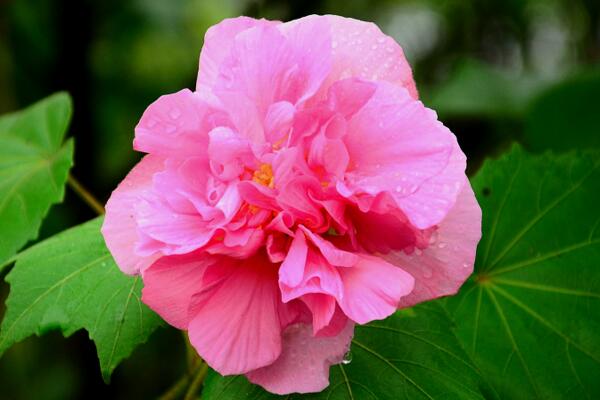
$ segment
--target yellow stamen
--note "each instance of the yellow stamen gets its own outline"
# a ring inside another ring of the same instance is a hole
[[[274,187],[274,178],[272,168],[270,164],[264,163],[260,165],[258,170],[254,171],[252,180],[267,187],[272,188]]]

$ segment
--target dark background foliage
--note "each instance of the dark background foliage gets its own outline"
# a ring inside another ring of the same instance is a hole
[[[330,0],[289,2],[278,0],[122,0],[118,1],[64,0],[0,0],[0,113],[15,110],[61,89],[73,95],[75,110],[70,132],[76,141],[74,174],[103,201],[140,156],[131,150],[133,129],[146,106],[160,95],[195,85],[198,57],[205,29],[224,18],[240,15],[288,20],[314,13],[330,13],[374,21],[402,45],[412,65],[423,102],[436,109],[444,123],[452,129],[470,159],[469,172],[474,172],[485,157],[501,152],[515,139],[534,152],[548,147],[558,150],[600,144],[600,117],[594,110],[600,109],[600,3],[596,0],[410,0]],[[160,328],[154,335],[115,371],[110,387],[102,382],[95,350],[83,331],[64,341],[59,333],[28,339],[9,350],[0,361],[0,399],[137,398],[157,397],[184,371],[185,345],[179,332]],[[42,238],[93,217],[94,213],[68,191],[64,203],[53,208],[42,228]],[[4,281],[0,285],[0,317],[8,288]]]

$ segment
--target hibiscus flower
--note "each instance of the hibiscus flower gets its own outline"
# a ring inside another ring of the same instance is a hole
[[[465,174],[466,159],[453,134],[420,102],[410,68],[399,45],[371,23],[334,16],[311,16],[286,23],[240,17],[226,20],[208,29],[202,51],[196,91],[184,90],[161,97],[147,108],[135,130],[134,148],[147,154],[113,193],[107,204],[102,234],[119,267],[127,274],[141,274],[144,282],[143,301],[174,327],[188,331],[190,342],[208,364],[223,375],[246,374],[249,380],[277,394],[320,391],[328,385],[329,366],[340,362],[350,346],[354,325],[386,318],[400,308],[456,292],[471,273],[480,232],[481,213]]]

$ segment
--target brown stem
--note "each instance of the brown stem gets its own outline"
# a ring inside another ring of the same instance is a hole
[[[69,174],[67,182],[70,188],[91,208],[99,215],[103,215],[105,211],[103,206],[83,185],[71,174]]]

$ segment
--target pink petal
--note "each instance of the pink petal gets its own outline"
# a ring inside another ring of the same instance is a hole
[[[168,206],[160,197],[153,195],[152,197],[140,198],[134,206],[140,239],[136,245],[136,251],[145,254],[148,250],[157,251],[164,255],[184,254],[198,249],[207,244],[214,234],[215,228],[209,226],[200,214],[182,214]]]
[[[358,262],[359,258],[357,255],[350,252],[339,249],[330,242],[315,234],[302,225],[298,226],[310,240],[319,250],[328,263],[334,266],[350,267],[354,265]]]
[[[162,96],[147,108],[135,129],[134,148],[139,151],[158,155],[179,157],[192,156],[201,156],[205,154],[208,142],[208,132],[216,126],[221,125],[229,125],[225,114],[209,105],[203,94],[184,89],[176,93]]]
[[[246,139],[239,136],[229,128],[223,127],[218,127],[209,132],[208,157],[209,155],[211,170],[215,176],[224,181],[228,181],[239,177],[243,173],[245,165],[251,165],[254,161],[254,157],[249,143]]]
[[[284,101],[280,101],[269,106],[264,124],[266,140],[275,146],[282,147],[293,123],[295,108],[290,102]]]
[[[281,355],[273,364],[246,374],[250,381],[263,387],[270,392],[278,394],[319,392],[329,385],[329,367],[334,364],[340,363],[350,346],[354,328],[354,324],[348,322],[345,327],[336,337],[313,337],[310,325],[298,324],[290,326],[283,334],[283,347]]]
[[[343,283],[344,291],[343,297],[337,299],[341,308],[348,317],[359,324],[364,324],[374,320],[384,319],[395,312],[402,297],[406,296],[413,290],[414,282],[413,277],[402,269],[374,256],[360,255],[360,259],[356,265],[350,268],[342,268],[338,269]]]
[[[161,316],[165,321],[179,329],[186,329],[190,320],[189,310],[192,297],[201,290],[204,270],[215,261],[214,257],[192,253],[188,255],[163,257],[158,260],[143,272],[144,287],[142,293],[142,301]]]
[[[336,309],[336,301],[334,297],[325,294],[317,293],[312,294],[306,294],[300,298],[309,309],[312,315],[312,319],[313,335],[317,335],[318,332],[329,325]]]
[[[214,284],[207,292],[200,295],[194,308],[195,314],[188,326],[190,341],[203,359],[213,368],[223,375],[241,374],[270,364],[279,357],[281,350],[281,328],[278,314],[279,296],[275,266],[269,263],[268,258],[260,256],[240,261],[229,268],[225,265],[226,260],[218,264],[213,272],[219,274],[219,270],[226,269],[225,275],[220,278],[213,278]]]
[[[140,256],[134,252],[134,247],[139,238],[137,232],[137,227],[134,215],[134,205],[138,202],[141,195],[152,189],[152,177],[164,167],[164,159],[158,156],[148,155],[139,162],[113,192],[106,205],[106,214],[102,228],[102,233],[108,248],[120,269],[127,274],[136,274],[153,263],[160,255]]]
[[[382,33],[380,29],[373,23],[332,15],[324,16],[330,23],[332,34],[333,68],[324,87],[328,87],[332,83],[340,79],[351,77],[357,77],[374,81],[387,81],[406,88],[414,99],[418,98],[417,92],[411,69],[401,47],[396,43],[394,39]]]
[[[323,132],[313,139],[308,156],[308,162],[311,167],[317,169],[320,167],[330,175],[341,178],[350,161],[348,152],[344,143],[341,139],[328,139]],[[326,176],[322,178],[325,184],[329,184],[330,178]]]
[[[358,242],[363,249],[372,254],[377,253],[387,254],[392,250],[398,250],[416,246],[416,238],[415,231],[406,218],[400,213],[392,213],[390,212],[383,214],[372,212],[364,213],[354,208],[350,210],[350,218],[355,229]]]
[[[411,196],[425,183],[443,172],[449,164],[451,154],[456,146],[456,140],[453,134],[437,120],[435,112],[424,107],[422,103],[411,98],[406,90],[387,83],[379,83],[376,92],[366,105],[352,117],[348,125],[348,132],[344,139],[352,162],[345,176],[345,182],[338,182],[337,188],[346,197],[348,192],[359,194],[363,193],[373,196],[386,192],[391,196],[413,225],[420,229],[425,229],[439,222],[454,203],[457,193],[449,191],[436,194],[436,201],[428,202],[422,195],[418,198]],[[455,180],[460,172],[464,177],[464,165],[457,164],[449,180]]]
[[[308,254],[308,248],[306,242],[305,235],[299,231],[295,235],[287,254],[279,269],[279,282],[291,287],[295,287],[301,282],[303,277]]]
[[[477,245],[481,236],[481,210],[467,181],[454,206],[433,235],[434,240],[429,247],[421,251],[416,251],[409,255],[401,251],[388,254],[384,257],[387,261],[404,269],[415,278],[415,287],[412,293],[402,299],[400,303],[400,307],[408,307],[421,302],[443,296],[455,294],[463,283],[472,273]]]
[[[402,209],[409,218],[413,224],[422,229],[430,227],[438,224],[443,220],[454,205],[466,182],[465,176],[466,162],[466,157],[460,148],[454,137],[451,155],[447,165],[441,172],[430,179],[422,183],[416,191],[399,201]]]
[[[306,226],[312,229],[322,228],[326,221],[319,207],[308,195],[311,191],[316,192],[320,191],[321,187],[317,180],[308,176],[299,176],[291,180],[281,187],[280,191],[277,197],[277,201],[282,208],[287,211]]]
[[[296,106],[314,94],[320,87],[330,68],[330,40],[329,27],[323,19],[308,19],[301,24],[292,24],[280,29],[284,24],[276,26],[261,25],[244,31],[236,36],[229,55],[223,59],[218,77],[212,89],[228,111],[239,132],[256,143],[261,143],[265,140],[264,124],[270,105],[284,100]]]
[[[224,58],[229,54],[233,41],[238,33],[256,26],[265,25],[274,25],[280,23],[277,21],[270,21],[263,19],[259,20],[243,16],[235,18],[225,19],[219,23],[210,27],[207,31],[204,38],[204,44],[200,56],[197,89],[200,90],[201,86],[213,86],[218,76],[220,66]]]
[[[376,91],[377,85],[372,82],[370,82],[355,78],[350,78],[334,82],[329,88],[327,99],[327,104],[329,108],[349,119],[367,103]]]
[[[288,302],[309,293],[323,293],[335,297],[339,301],[344,295],[344,285],[339,272],[347,268],[337,268],[331,265],[316,251],[310,250],[303,269],[303,273],[301,281],[296,284],[292,284],[288,285],[285,281],[280,281],[279,285],[281,292],[281,298],[283,302]],[[302,271],[302,267],[298,265],[294,265],[295,271]]]

